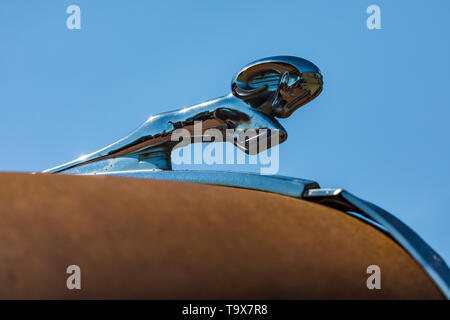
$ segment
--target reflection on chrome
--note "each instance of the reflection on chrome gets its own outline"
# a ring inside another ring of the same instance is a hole
[[[232,140],[237,147],[247,153],[252,153],[249,143],[274,135],[278,137],[277,141],[282,144],[287,138],[287,132],[275,118],[285,118],[290,116],[293,112],[319,95],[322,90],[323,81],[319,69],[309,61],[300,58],[287,56],[278,56],[255,61],[242,68],[232,79],[231,87],[232,93],[225,96],[183,109],[152,116],[131,134],[104,148],[70,162],[43,172],[57,173],[88,174],[134,170],[171,170],[171,151],[179,145],[172,138],[172,133],[178,129],[185,129],[192,133],[191,143],[201,140],[194,136],[194,123],[201,122],[203,130],[202,137],[206,134],[208,129],[219,129],[225,136],[226,130],[234,129],[235,135]],[[255,131],[257,137],[251,141],[243,135],[248,130]],[[263,148],[257,148],[256,154]],[[269,141],[268,149],[272,146]]]

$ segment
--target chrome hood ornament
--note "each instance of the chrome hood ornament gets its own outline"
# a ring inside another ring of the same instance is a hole
[[[104,148],[70,162],[45,171],[51,173],[92,174],[141,170],[171,170],[171,151],[178,146],[171,135],[178,129],[186,129],[194,134],[194,123],[199,120],[202,124],[201,136],[207,135],[207,129],[217,129],[224,133],[229,128],[238,133],[230,140],[240,149],[249,154],[257,153],[265,149],[260,147],[255,149],[250,148],[249,144],[262,138],[268,139],[268,145],[264,148],[269,148],[275,144],[284,142],[287,138],[287,132],[275,118],[285,118],[290,116],[293,112],[319,95],[322,89],[323,81],[319,69],[312,63],[304,59],[288,56],[278,56],[258,60],[249,64],[243,68],[233,77],[231,85],[232,93],[225,96],[182,109],[153,116],[146,121],[131,134]],[[252,139],[238,134],[250,129],[255,131],[257,136]],[[192,135],[191,142],[199,142],[198,136]],[[275,134],[278,139],[270,139]]]
[[[287,132],[276,119],[289,117],[293,112],[319,95],[323,85],[322,76],[318,68],[310,62],[301,58],[286,56],[278,56],[255,61],[244,67],[233,77],[231,85],[232,93],[200,104],[174,111],[152,116],[131,134],[108,146],[88,155],[43,172],[89,175],[93,174],[202,183],[246,188],[277,193],[321,204],[345,212],[378,228],[389,235],[415,259],[435,282],[447,299],[450,299],[450,271],[444,260],[410,228],[394,216],[373,204],[359,198],[344,190],[321,188],[318,183],[310,180],[272,175],[268,176],[238,172],[189,171],[171,171],[171,151],[180,144],[175,143],[172,135],[179,129],[184,129],[191,133],[189,142],[201,142],[203,137],[207,136],[209,128],[224,132],[232,128],[235,134],[230,141],[247,153],[257,153],[263,150],[259,145],[256,149],[251,148],[252,143],[264,137],[270,141],[264,148],[268,148],[287,139]],[[257,139],[251,139],[247,136],[240,136],[238,132],[244,132],[249,129],[255,130]],[[196,133],[194,128],[196,122],[202,123],[202,131]],[[278,139],[271,139],[274,135]]]

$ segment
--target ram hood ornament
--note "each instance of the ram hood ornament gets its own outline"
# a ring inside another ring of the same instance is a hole
[[[286,56],[278,56],[255,61],[242,68],[232,79],[230,94],[189,107],[174,111],[152,116],[132,133],[109,146],[70,162],[45,171],[49,173],[62,173],[88,175],[94,174],[203,183],[259,190],[286,195],[321,204],[348,213],[378,228],[396,240],[424,269],[446,297],[450,299],[450,270],[441,257],[411,229],[393,215],[371,203],[361,199],[342,189],[321,188],[318,183],[310,180],[278,176],[267,176],[241,172],[171,171],[171,150],[181,146],[174,137],[181,129],[188,133],[189,142],[203,142],[205,137],[210,138],[211,130],[216,130],[226,135],[229,129],[233,132],[231,139],[226,139],[248,154],[254,154],[287,140],[287,133],[276,118],[285,118],[291,116],[293,112],[319,95],[323,86],[322,76],[318,68],[310,62],[301,58]],[[256,135],[240,135],[250,130]],[[201,123],[201,131],[196,130],[196,123]]]
[[[202,141],[199,136],[208,135],[208,129],[217,129],[226,135],[226,130],[233,129],[235,133],[231,140],[238,148],[249,154],[255,154],[287,139],[287,132],[276,119],[289,117],[293,112],[319,95],[323,85],[322,76],[318,68],[312,63],[304,59],[288,56],[278,56],[258,60],[249,64],[236,73],[232,80],[230,94],[189,107],[174,111],[152,116],[132,133],[116,142],[93,153],[70,162],[45,171],[50,173],[97,174],[108,172],[144,170],[171,170],[170,152],[180,145],[175,143],[173,135],[176,130],[185,129],[192,133],[192,142]],[[200,133],[194,132],[195,122],[201,122],[202,128]],[[257,136],[241,135],[251,129]],[[262,139],[266,140],[264,146],[257,144]]]

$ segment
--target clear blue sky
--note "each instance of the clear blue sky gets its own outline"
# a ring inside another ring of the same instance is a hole
[[[52,167],[104,146],[122,137],[152,114],[194,104],[230,92],[230,78],[241,66],[255,59],[276,55],[292,55],[309,59],[321,68],[326,85],[321,96],[281,123],[289,131],[289,139],[281,147],[280,174],[317,180],[323,187],[342,187],[389,210],[413,228],[449,262],[450,258],[450,103],[449,87],[450,61],[449,27],[450,1],[382,1],[376,0],[332,1],[102,1],[82,0],[27,1],[9,0],[0,3],[0,171],[38,171]],[[371,4],[380,5],[382,30],[367,30],[366,25],[366,8]],[[72,4],[81,6],[81,30],[67,30],[66,25],[66,8]]]

